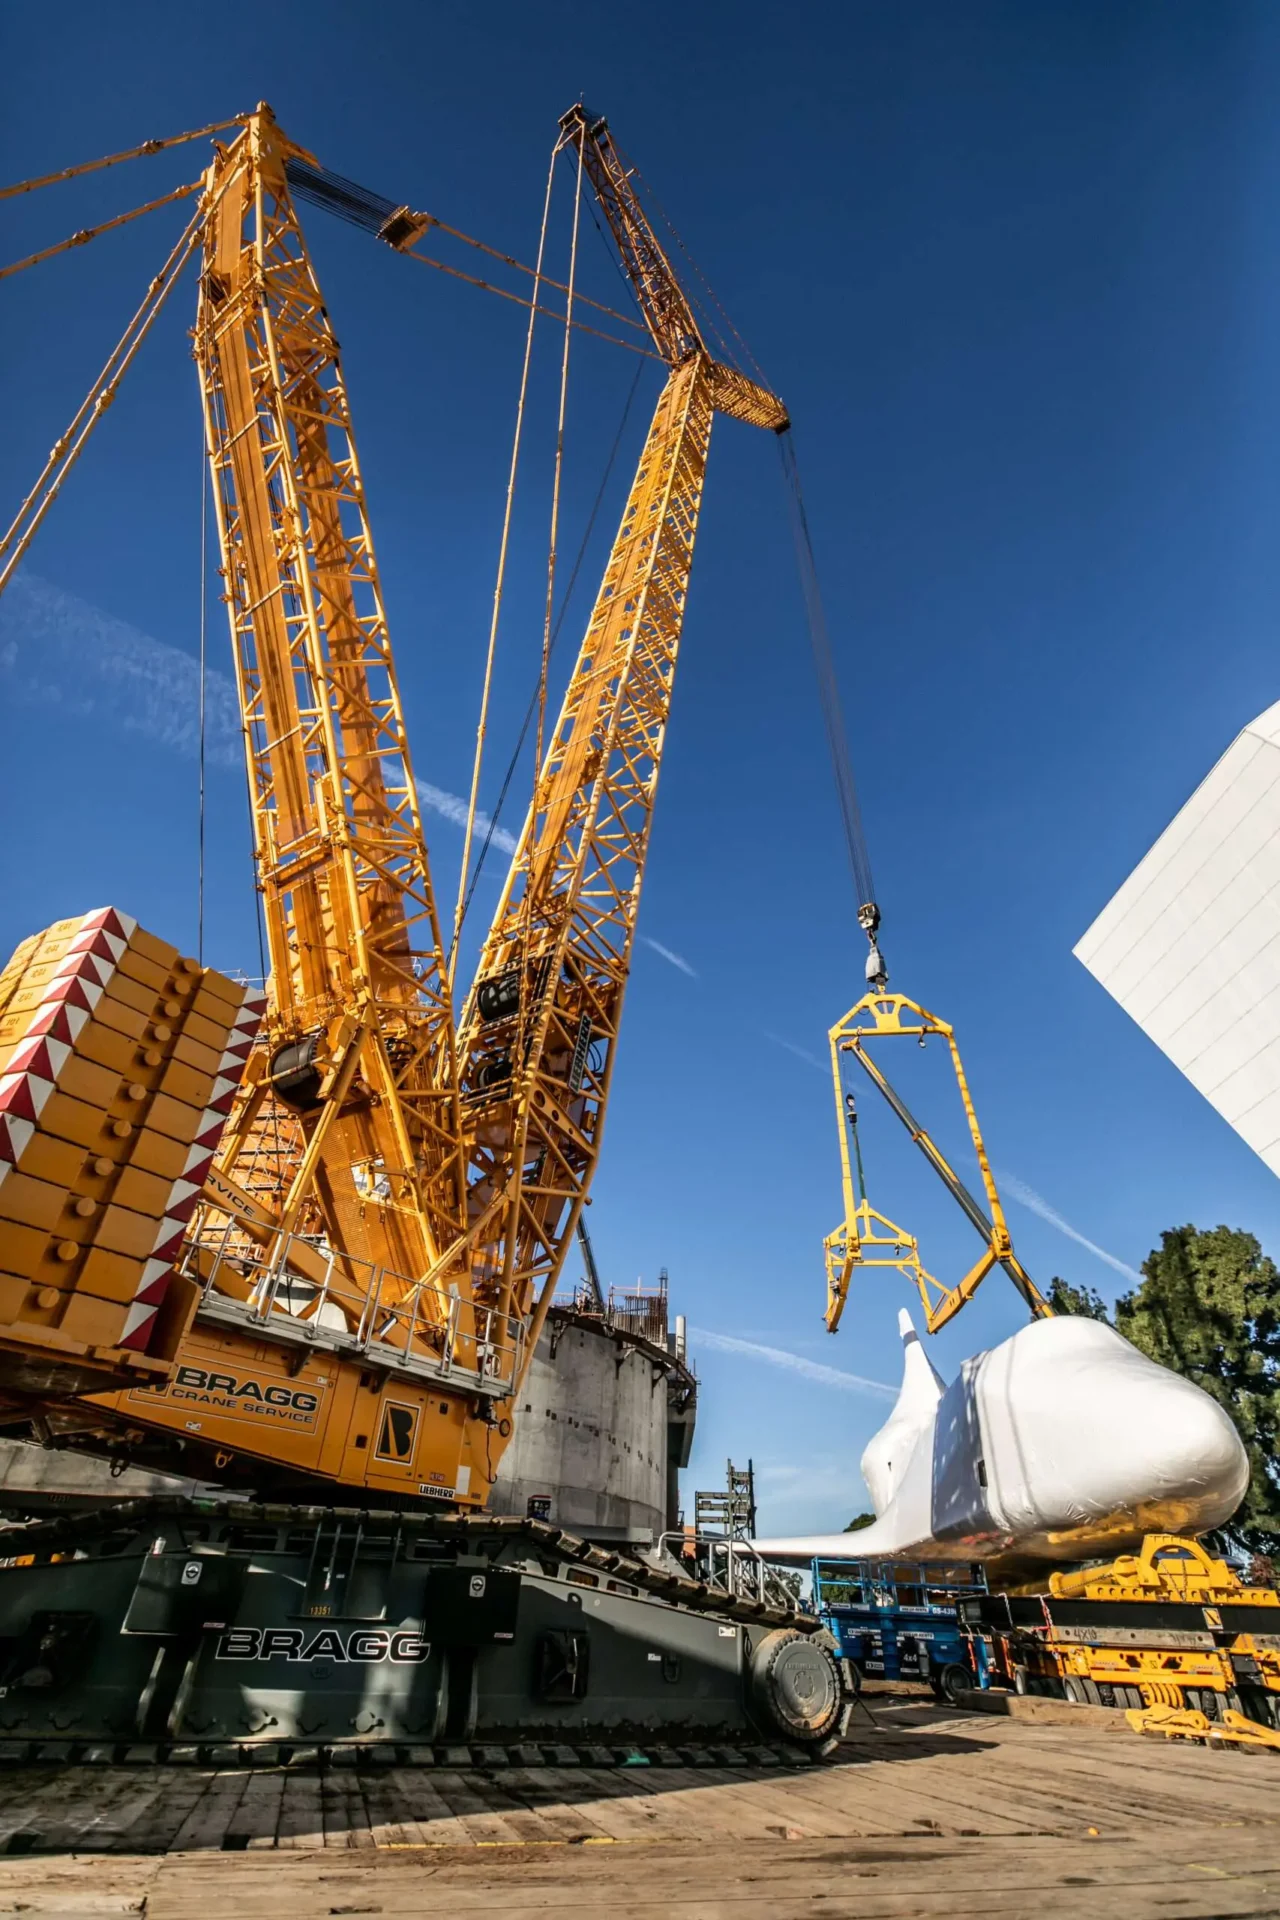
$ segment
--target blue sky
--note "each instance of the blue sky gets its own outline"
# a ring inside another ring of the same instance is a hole
[[[270,100],[287,130],[334,169],[529,259],[556,118],[579,95],[606,113],[792,412],[896,984],[955,1022],[1025,1264],[1116,1292],[1159,1235],[1184,1220],[1248,1226],[1280,1253],[1274,1179],[1084,973],[1070,947],[1240,726],[1280,694],[1276,647],[1280,294],[1271,229],[1280,178],[1280,13],[1263,3],[926,0],[789,9],[655,4],[641,17],[564,6],[224,5],[217,16],[144,4],[71,4],[6,15],[0,174],[21,179]],[[862,964],[774,448],[767,436],[718,422],[627,1017],[591,1223],[605,1277],[620,1285],[669,1267],[674,1303],[692,1321],[704,1396],[691,1485],[717,1483],[726,1457],[755,1459],[769,1529],[838,1525],[864,1502],[856,1460],[889,1403],[868,1382],[897,1382],[897,1283],[864,1284],[835,1340],[822,1331],[821,1239],[840,1211],[824,1030],[860,992]],[[194,944],[200,446],[189,289],[180,292],[42,532],[0,620],[0,728],[8,820],[0,942],[109,899],[186,946]],[[345,358],[419,778],[446,796],[466,790],[522,338],[521,311],[403,261],[314,211],[303,215]],[[170,209],[2,286],[5,416],[0,485],[16,506],[178,229]],[[212,606],[206,957],[256,971],[245,818],[221,611]],[[527,700],[538,645],[555,341],[544,336],[499,662],[490,803]],[[0,206],[8,260],[195,177],[203,160],[190,148]],[[584,338],[575,346],[562,554],[575,553],[632,380],[633,358]],[[971,1233],[864,1101],[871,1197],[918,1233],[931,1270],[954,1279],[974,1256]],[[571,655],[655,392],[646,368],[565,632]],[[998,1277],[934,1347],[940,1369],[1016,1327],[1020,1303]],[[958,1151],[960,1120],[936,1051],[900,1063],[905,1089]],[[439,810],[428,815],[438,889],[451,902],[461,835]],[[591,232],[583,270],[600,298],[620,290]],[[1036,1196],[1101,1254],[1035,1212]]]

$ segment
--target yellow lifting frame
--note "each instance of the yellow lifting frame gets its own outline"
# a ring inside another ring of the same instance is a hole
[[[838,1327],[854,1272],[860,1266],[894,1266],[916,1281],[929,1333],[937,1332],[962,1308],[995,1265],[1002,1265],[1035,1317],[1052,1317],[1052,1310],[1015,1255],[952,1026],[904,995],[872,990],[831,1029],[829,1037],[840,1146],[845,1220],[824,1242],[827,1274],[827,1327],[832,1333]],[[983,1252],[958,1285],[948,1290],[921,1264],[917,1240],[871,1208],[855,1179],[856,1146],[852,1102],[842,1082],[842,1054],[851,1053],[888,1103],[984,1241]],[[933,1034],[946,1041],[981,1174],[988,1210],[969,1192],[927,1131],[917,1122],[867,1049],[869,1039],[910,1036],[922,1044]],[[888,1246],[895,1250],[889,1255],[872,1250]]]

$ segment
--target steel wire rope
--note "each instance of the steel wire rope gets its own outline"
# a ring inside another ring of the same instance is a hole
[[[489,633],[456,906],[446,972],[452,983],[466,901],[466,884],[477,809],[497,641],[505,582],[515,491],[523,431],[533,343],[538,308],[535,300],[530,309],[522,366]],[[558,149],[558,144],[552,154],[546,185],[537,259],[539,272],[544,262]]]
[[[441,220],[431,216],[432,227],[449,234],[467,245],[496,259],[529,277],[537,277],[537,270],[471,236]],[[644,322],[596,300],[577,289],[543,275],[541,284],[572,296],[577,303],[588,306],[624,324],[643,331]]]
[[[152,280],[142,301],[70,424],[51,450],[38,477],[0,543],[0,558],[13,546],[12,554],[0,577],[0,593],[3,592],[96,425],[111,404],[122,379],[176,284],[201,234],[208,210],[200,205],[156,277]]]
[[[466,887],[465,899],[461,902],[461,911],[455,922],[454,937],[450,958],[452,963],[461,931],[499,824],[501,814],[528,732],[539,696],[537,685],[525,713],[518,739],[508,764],[496,805],[489,819],[483,843],[473,873],[467,886],[467,864],[464,859],[460,884]],[[548,660],[553,652],[567,613],[608,482],[610,478],[640,378],[642,369],[637,367],[597,494],[591,510],[550,640]],[[591,218],[602,244],[630,297],[639,309],[634,287],[626,274],[597,217],[593,203],[589,198],[587,204]],[[580,198],[582,155],[579,148],[579,180],[578,193]],[[641,319],[630,324],[644,325]],[[535,780],[538,765],[535,760]],[[655,354],[646,357],[659,357]]]
[[[657,212],[659,217],[709,297],[760,383],[768,388],[769,382],[746,341],[733,322],[706,275],[693,257],[650,183],[633,161],[619,148],[619,157]],[[711,325],[732,364],[734,356],[718,326],[712,320]],[[688,296],[696,307],[702,308],[702,302],[695,296]]]
[[[182,186],[165,195],[90,228],[82,229],[60,242],[0,268],[0,280],[43,262],[61,253],[88,243],[107,232],[201,190],[203,183],[202,179]]]
[[[113,166],[136,157],[147,156],[234,127],[244,127],[249,115],[239,115],[175,136],[149,140],[134,148],[42,176],[0,188],[0,201],[5,199]]]
[[[207,459],[202,420],[200,443],[200,569],[198,740],[198,856],[197,959],[203,966],[204,948],[206,804],[206,690],[207,668],[207,521],[208,485]]]
[[[640,321],[632,321],[633,324],[647,328],[636,290],[618,255],[616,247],[612,244],[601,223],[593,199],[588,199],[587,205],[592,222],[611,263],[641,317]]]
[[[564,438],[572,329],[572,310],[576,277],[584,162],[579,146],[570,250],[570,261],[558,404],[549,535],[547,576],[540,669],[537,694],[537,716],[534,757],[534,801],[530,819],[527,855],[526,920],[531,916],[533,862],[535,845],[537,792],[543,759],[548,678],[549,674],[560,505],[563,472]]]
[[[527,307],[534,304],[520,295],[468,274],[431,256],[407,249],[404,256],[508,300]],[[573,320],[566,323],[577,330],[587,333],[644,357],[659,358],[653,349],[612,335],[579,320]],[[537,307],[537,311],[562,324],[566,324],[564,315],[546,307]]]
[[[434,265],[444,266],[429,256],[413,253],[413,249],[430,230],[438,230],[561,293],[568,291],[564,284],[428,212],[406,209],[411,220],[426,223],[416,238],[399,246],[383,232],[394,215],[403,211],[396,203],[330,170],[314,167],[294,156],[287,162],[286,173],[294,195],[383,239],[393,250]],[[576,290],[575,300],[642,332],[645,323]],[[454,268],[443,267],[488,290],[503,292]],[[563,143],[558,141],[556,151],[562,150]]]
[[[544,995],[535,994],[530,1005],[532,985],[528,967],[533,941],[537,827],[542,773],[564,454],[564,440],[571,348],[584,163],[579,147],[575,185],[554,452],[547,567],[533,765],[533,787],[527,829],[524,897],[520,904],[521,933],[515,953],[521,967],[516,1058],[527,1067],[535,1035],[540,1027],[545,1034]],[[514,1267],[519,1233],[513,1230],[508,1235],[501,1281],[500,1306],[510,1309],[514,1293]],[[536,1340],[557,1281],[558,1264],[554,1261],[534,1304],[531,1333]],[[527,1138],[528,1120],[527,1113],[517,1135],[522,1145]],[[547,992],[553,998],[557,986],[552,979]],[[521,1172],[518,1179],[522,1185],[528,1176]]]
[[[573,595],[584,559],[616,460],[644,368],[637,366],[616,433],[559,610],[551,643],[553,656]],[[463,922],[470,907],[482,870],[498,829],[502,812],[534,714],[537,697],[536,686],[527,705],[521,729],[501,786],[471,878],[463,911]]]
[[[800,481],[792,431],[777,436],[822,711],[859,911],[859,922],[873,939],[878,918],[869,852],[861,815],[825,612],[822,601],[809,523]],[[874,923],[869,925],[862,915],[874,912]]]

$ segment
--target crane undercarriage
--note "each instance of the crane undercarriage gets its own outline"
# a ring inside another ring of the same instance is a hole
[[[356,1759],[369,1747],[429,1763],[436,1749],[474,1742],[541,1760],[538,1745],[595,1746],[594,1765],[625,1758],[654,1743],[750,1749],[764,1743],[819,1755],[835,1747],[853,1711],[854,1677],[820,1623],[789,1605],[727,1592],[537,1521],[371,1509],[265,1506],[242,1502],[148,1500],[24,1529],[21,1560],[0,1568],[0,1741],[26,1743],[22,1756],[48,1761],[129,1756],[211,1762]]]

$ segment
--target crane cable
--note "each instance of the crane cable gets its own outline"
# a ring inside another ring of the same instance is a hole
[[[614,439],[560,606],[551,640],[552,656],[560,635],[613,470],[644,369],[642,365],[637,365]],[[493,842],[500,828],[500,819],[536,709],[538,690],[536,685],[528,703],[518,738],[509,760],[498,797],[489,820],[467,893],[463,913],[464,922]]]
[[[175,245],[158,275],[152,280],[142,302],[64,434],[55,443],[38,478],[0,542],[0,558],[13,549],[0,575],[0,594],[4,590],[92,432],[113,401],[121,381],[173,289],[202,234],[207,211],[202,202]]]
[[[86,244],[107,232],[201,190],[204,184],[203,179],[181,186],[169,193],[93,227],[82,229],[60,242],[0,268],[0,280],[43,262],[63,252]]]
[[[793,433],[789,427],[778,439],[817,682],[857,902],[857,918],[870,943],[865,975],[869,985],[878,989],[887,984],[887,972],[876,938],[882,918],[875,897],[869,851],[862,819],[806,508],[800,483]],[[631,161],[621,155],[631,177],[647,197],[719,315],[751,372],[766,387],[769,383],[742,334],[738,330],[649,183]],[[742,366],[731,343],[704,302],[690,291],[691,306],[702,314],[729,364]]]
[[[200,444],[201,499],[200,510],[200,569],[198,739],[198,850],[197,959],[203,966],[204,954],[206,810],[206,705],[207,683],[207,511],[209,484],[207,464],[208,455],[202,419]]]
[[[553,627],[554,599],[570,354],[584,165],[582,151],[579,146],[575,190],[565,322],[560,377],[550,519],[547,574],[537,706],[534,759],[534,796],[528,836],[526,916],[531,913],[533,864],[536,840],[537,789],[542,770],[548,683]]]
[[[886,985],[888,976],[876,937],[882,919],[876,902],[868,846],[863,826],[825,612],[820,591],[810,529],[800,482],[793,433],[789,430],[777,436],[822,711],[857,902],[857,919],[870,944],[865,973],[869,985],[878,989]]]
[[[91,172],[114,166],[135,157],[148,156],[182,144],[238,126],[242,128],[250,116],[238,115],[179,135],[145,141],[135,148],[84,163],[44,176],[16,183],[0,189],[0,200],[2,200],[85,175]]]
[[[530,305],[505,502],[471,782],[453,926],[446,971],[452,982],[468,898],[466,887],[477,812],[497,640],[504,590],[516,481],[521,448],[534,334],[538,311],[537,296],[545,255],[558,148],[552,154],[544,197],[544,204],[537,257],[534,300]]]
[[[566,293],[565,284],[549,277],[539,266],[531,267],[427,212],[414,212],[328,169],[315,166],[295,155],[286,162],[286,174],[293,197],[317,206],[377,237],[403,256],[563,323],[565,315],[541,303],[538,297],[541,287]],[[435,228],[536,281],[532,300],[417,250],[421,239]],[[658,358],[650,346],[614,336],[577,318],[569,325],[645,357]],[[626,326],[644,332],[643,323],[576,290],[575,302],[591,307]],[[400,240],[394,234],[395,221],[402,214],[419,229]]]
[[[519,953],[527,963],[533,947],[535,900],[534,876],[538,845],[538,817],[543,762],[549,671],[553,633],[554,602],[570,360],[584,166],[582,152],[579,147],[574,197],[552,481],[545,598],[538,684],[532,792],[525,845],[524,892],[519,910],[520,928]],[[537,995],[521,988],[518,1009],[518,1059],[527,1060],[541,1014]],[[546,1281],[538,1306],[551,1297],[556,1283],[554,1271]],[[504,1271],[504,1285],[509,1287],[515,1243],[508,1250]]]
[[[681,253],[741,351],[741,360],[706,304],[688,286],[683,289],[691,307],[699,313],[716,339],[726,362],[744,372],[749,368],[752,376],[767,390],[770,384],[746,341],[733,322],[706,275],[693,257],[650,183],[633,160],[619,148],[619,157],[640,195],[649,201]]]

